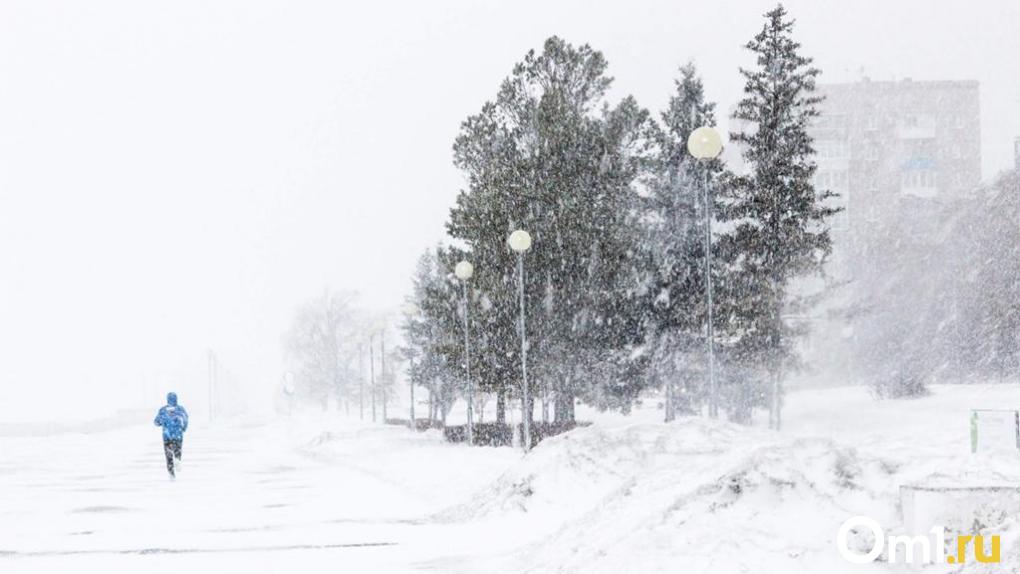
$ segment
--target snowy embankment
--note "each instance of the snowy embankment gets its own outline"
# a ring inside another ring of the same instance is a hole
[[[670,425],[651,423],[626,424],[617,418],[547,440],[487,488],[436,516],[440,521],[484,523],[495,532],[532,530],[534,542],[498,557],[438,562],[432,565],[449,572],[584,572],[588,574],[631,572],[781,573],[860,572],[861,566],[845,562],[835,550],[835,533],[843,521],[858,514],[873,517],[891,533],[902,533],[898,487],[911,484],[1020,485],[1020,459],[1015,450],[987,456],[969,454],[968,414],[971,407],[1005,407],[1019,403],[1020,391],[1016,386],[937,387],[930,397],[908,401],[873,401],[862,388],[847,388],[791,394],[787,430],[781,433],[700,419],[685,420]],[[1003,568],[1016,567],[1018,530],[1006,513],[998,524],[985,525],[1003,536]],[[863,568],[875,571],[899,571],[906,566],[879,563]]]
[[[890,471],[877,460],[860,458],[853,450],[826,439],[779,440],[775,437],[754,437],[755,431],[702,420],[691,420],[668,426],[640,424],[628,427],[583,429],[549,440],[475,499],[444,514],[444,519],[491,520],[499,514],[518,527],[550,531],[527,551],[507,556],[498,571],[615,573],[622,572],[674,572],[681,563],[685,572],[748,572],[831,571],[839,559],[830,540],[840,522],[864,509],[880,519],[892,519],[895,501],[882,485],[890,480]],[[463,570],[478,572],[481,564]]]

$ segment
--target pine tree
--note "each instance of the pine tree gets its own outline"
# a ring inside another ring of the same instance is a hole
[[[574,399],[578,396],[602,406],[627,407],[639,388],[638,377],[629,376],[626,348],[634,343],[637,319],[634,285],[636,195],[632,185],[639,172],[648,116],[630,97],[611,107],[604,98],[611,81],[603,55],[587,46],[576,48],[558,38],[548,39],[541,53],[529,52],[503,83],[495,100],[464,122],[454,147],[455,164],[468,175],[469,188],[459,196],[448,226],[449,234],[469,244],[480,288],[492,306],[486,361],[504,364],[509,357],[515,374],[503,391],[512,394],[519,386],[520,360],[518,346],[515,256],[506,248],[506,236],[515,229],[525,228],[534,238],[534,248],[526,256],[526,282],[531,393],[555,393],[557,420],[572,420]]]
[[[463,395],[464,387],[463,366],[463,335],[461,319],[459,290],[449,277],[448,264],[452,257],[447,249],[439,247],[428,251],[421,256],[413,279],[413,290],[407,301],[417,306],[417,312],[405,318],[403,325],[405,354],[416,358],[409,367],[410,378],[416,384],[429,390],[430,418],[445,423],[446,415],[457,398]]]
[[[970,295],[971,301],[968,307],[974,311],[967,313],[969,338],[975,347],[972,361],[977,371],[1015,380],[1020,376],[1020,286],[1020,169],[1002,175],[991,187],[981,201],[982,218],[972,224],[979,232],[974,249],[978,256],[969,258],[976,268],[964,275],[973,287],[968,291],[965,286],[959,291]]]
[[[693,414],[704,396],[707,387],[699,383],[707,377],[705,260],[705,204],[703,196],[705,167],[713,177],[720,170],[718,161],[702,167],[689,153],[686,145],[689,134],[700,126],[715,125],[714,104],[705,101],[703,86],[692,63],[680,68],[681,76],[675,83],[676,90],[654,131],[656,151],[649,182],[644,227],[647,237],[642,249],[648,268],[644,292],[644,301],[650,376],[665,385],[665,420],[670,421],[678,414]]]
[[[948,268],[940,281],[928,281],[942,292],[939,298],[944,304],[924,310],[938,321],[938,329],[934,334],[940,340],[934,354],[951,364],[947,370],[953,381],[967,382],[970,378],[983,380],[1020,377],[1020,296],[1020,170],[1003,174],[973,197],[946,205],[939,243],[948,254],[939,259],[940,266]],[[934,347],[930,336],[924,342],[927,349]]]
[[[887,211],[882,219],[869,224],[865,233],[858,233],[854,243],[858,257],[867,262],[854,272],[854,282],[861,294],[853,306],[854,336],[852,341],[854,374],[858,380],[871,386],[877,398],[892,398],[919,396],[926,394],[926,385],[959,358],[956,341],[949,341],[958,329],[959,290],[968,288],[954,274],[958,265],[957,240],[967,242],[963,236],[950,237],[926,232],[912,224],[919,215],[931,222],[951,222],[944,208],[926,199],[903,196],[897,200],[898,208]]]
[[[729,178],[724,216],[731,228],[721,237],[720,248],[734,264],[730,321],[740,334],[735,356],[751,371],[747,382],[758,381],[756,365],[764,365],[768,380],[770,427],[780,428],[783,373],[793,358],[792,329],[783,323],[782,310],[798,303],[790,290],[792,280],[805,274],[821,272],[823,261],[832,248],[825,220],[837,211],[827,206],[831,193],[816,191],[811,182],[816,168],[808,126],[818,112],[819,97],[815,95],[815,80],[820,71],[812,66],[812,60],[802,55],[792,34],[794,23],[781,5],[766,14],[764,28],[745,46],[756,56],[756,67],[740,70],[745,79],[744,95],[732,117],[746,125],[746,129],[731,134],[731,140],[740,145],[750,173]],[[745,387],[749,392],[743,400],[753,400],[762,394],[752,387]]]
[[[522,224],[523,203],[521,186],[515,162],[519,160],[514,134],[505,125],[495,104],[486,103],[480,113],[470,117],[462,124],[460,133],[454,145],[455,164],[467,175],[469,188],[458,195],[447,226],[450,236],[467,240],[471,248],[468,258],[474,266],[472,285],[484,304],[482,312],[474,314],[475,334],[479,343],[474,354],[480,386],[497,395],[497,423],[505,423],[507,401],[520,393],[520,342],[518,330],[517,292],[514,272],[515,262],[505,243],[508,234]],[[535,300],[531,297],[528,313],[533,314],[536,309]]]

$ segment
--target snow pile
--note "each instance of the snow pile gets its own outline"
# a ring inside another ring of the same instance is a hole
[[[612,493],[632,484],[649,469],[672,460],[695,457],[706,459],[723,455],[727,445],[734,444],[739,428],[728,425],[711,424],[703,420],[690,420],[685,433],[670,433],[658,432],[662,425],[636,425],[619,428],[588,427],[547,439],[518,464],[510,469],[488,488],[478,493],[470,500],[440,514],[439,519],[456,521],[485,518],[517,511],[554,517],[560,521],[572,517],[597,504]]]
[[[900,486],[911,485],[932,489],[976,489],[1020,487],[1020,455],[1010,451],[991,456],[969,455],[968,410],[989,405],[1011,405],[1017,394],[1017,386],[974,385],[965,387],[934,387],[931,396],[911,401],[875,401],[861,388],[832,389],[791,394],[789,427],[782,433],[697,418],[673,423],[614,424],[608,420],[548,440],[464,504],[447,509],[436,518],[449,523],[468,523],[498,532],[530,531],[532,542],[502,556],[467,563],[441,562],[448,572],[495,571],[615,573],[622,572],[857,572],[861,567],[844,561],[835,548],[836,531],[845,520],[858,514],[873,518],[890,534],[906,534],[900,511]],[[962,500],[954,515],[938,515],[952,531],[1001,534],[1003,566],[1020,572],[1006,555],[1020,551],[1020,531],[1008,512],[983,512],[980,501]],[[870,548],[869,532],[852,535],[850,545],[862,552]],[[899,573],[905,566],[887,564],[883,555],[871,569]],[[985,572],[975,562],[962,571]]]
[[[1006,518],[1002,523],[985,529],[985,548],[989,546],[987,533],[999,534],[1001,538],[1001,561],[997,563],[984,564],[974,561],[972,555],[969,562],[964,565],[957,574],[1014,574],[1020,571],[1020,520],[1014,515]]]
[[[544,442],[528,457],[468,503],[448,510],[441,517],[447,520],[475,520],[500,516],[513,521],[526,514],[531,529],[550,529],[539,543],[506,559],[505,571],[616,573],[623,571],[650,572],[700,571],[725,572],[816,572],[840,567],[833,540],[841,521],[856,514],[868,514],[880,520],[892,521],[895,507],[895,489],[889,489],[891,467],[876,459],[862,459],[855,451],[825,439],[781,439],[770,433],[695,418],[670,425],[646,424],[617,428],[586,427]]]

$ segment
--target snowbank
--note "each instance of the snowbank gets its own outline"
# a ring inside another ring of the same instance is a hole
[[[445,520],[478,520],[500,515],[517,522],[526,513],[528,524],[539,530],[555,525],[540,542],[506,560],[503,571],[617,573],[622,571],[651,572],[701,571],[724,572],[788,572],[796,564],[805,572],[831,571],[839,558],[833,551],[833,535],[846,517],[865,512],[890,520],[896,500],[880,486],[889,479],[889,469],[878,460],[862,459],[855,451],[825,439],[782,439],[759,431],[695,418],[675,424],[580,429],[548,441],[471,501],[441,514]]]
[[[791,396],[792,427],[782,434],[702,419],[685,420],[672,424],[596,425],[550,439],[470,500],[441,512],[436,519],[531,530],[536,542],[498,559],[498,571],[611,573],[630,572],[794,573],[859,572],[860,566],[845,562],[835,550],[835,534],[844,520],[857,514],[874,518],[891,534],[903,534],[899,489],[901,485],[1020,485],[1020,459],[1015,452],[993,457],[970,457],[966,429],[967,411],[976,404],[1009,404],[1017,387],[936,387],[931,397],[912,401],[874,402],[863,389],[836,389]],[[1003,555],[1020,550],[1012,515],[1001,513],[980,526],[1003,535]],[[491,558],[464,566],[444,563],[452,572],[492,571]],[[903,566],[883,563],[872,565],[877,571],[902,571]],[[968,564],[965,572],[982,572],[978,564]],[[959,516],[965,516],[973,507],[962,504]],[[862,545],[868,541],[854,538],[851,543]]]

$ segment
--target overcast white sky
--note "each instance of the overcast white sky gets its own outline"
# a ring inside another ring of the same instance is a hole
[[[296,304],[329,286],[359,290],[365,304],[379,309],[397,306],[408,288],[410,271],[423,248],[442,239],[444,219],[462,180],[450,164],[450,147],[461,120],[490,98],[515,61],[553,33],[604,51],[616,80],[614,97],[630,92],[656,112],[668,98],[677,67],[689,59],[699,64],[710,96],[728,110],[742,88],[736,67],[750,63],[740,46],[759,28],[771,1],[481,2],[270,2],[184,2],[3,0],[0,4],[0,405],[3,419],[93,415],[157,402],[168,385],[186,391],[181,401],[201,406],[205,348],[217,348],[224,365],[257,390],[280,380],[280,339]],[[981,81],[984,176],[1011,166],[1013,137],[1020,134],[1020,80],[1018,74],[1020,7],[1012,0],[992,2],[806,0],[786,3],[799,24],[797,35],[829,81],[857,80],[863,72],[874,79],[975,79]]]

